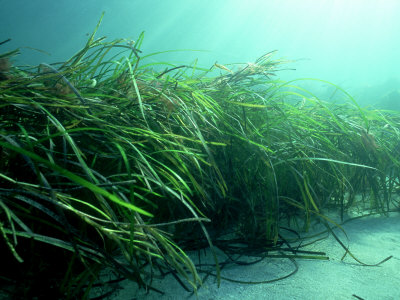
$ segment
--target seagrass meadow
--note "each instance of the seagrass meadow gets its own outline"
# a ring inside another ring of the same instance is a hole
[[[0,55],[0,243],[1,255],[0,282],[3,295],[17,299],[40,298],[65,299],[90,298],[91,289],[104,285],[111,287],[99,299],[109,296],[121,280],[135,281],[141,288],[152,289],[152,276],[171,274],[190,292],[195,292],[208,277],[213,276],[223,285],[221,270],[228,262],[218,262],[216,248],[227,253],[278,255],[294,261],[297,257],[313,259],[327,259],[326,254],[303,251],[296,245],[315,220],[323,223],[328,233],[335,235],[331,228],[342,228],[325,214],[331,209],[342,216],[350,209],[357,208],[367,214],[385,214],[400,207],[392,196],[400,191],[400,112],[362,108],[342,89],[333,85],[342,99],[341,104],[326,102],[301,87],[301,80],[289,82],[278,80],[279,70],[291,63],[277,58],[275,52],[269,52],[252,63],[201,66],[195,61],[184,66],[150,60],[157,54],[142,53],[143,34],[134,42],[94,37],[100,23],[83,48],[66,62],[19,68],[11,63],[18,50]],[[208,248],[215,252],[212,271],[200,272],[186,252]],[[109,281],[101,280],[99,275],[106,267],[113,275]],[[337,237],[339,247],[363,265]]]

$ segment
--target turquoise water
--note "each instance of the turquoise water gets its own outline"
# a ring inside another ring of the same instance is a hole
[[[67,60],[81,48],[94,28],[102,12],[106,12],[98,36],[105,35],[111,39],[120,37],[135,40],[141,32],[145,30],[144,53],[176,49],[207,50],[200,52],[187,51],[152,58],[156,60],[166,60],[176,63],[189,63],[198,58],[201,65],[208,67],[217,62],[223,64],[238,62],[250,62],[272,50],[278,49],[277,57],[282,57],[296,61],[287,66],[297,71],[282,71],[278,77],[285,79],[308,77],[324,79],[340,85],[353,94],[359,102],[369,104],[383,97],[400,100],[400,73],[398,69],[400,58],[398,51],[400,44],[400,1],[394,0],[335,0],[277,0],[273,1],[251,0],[243,1],[233,0],[72,0],[0,0],[0,41],[11,38],[11,42],[0,46],[0,52],[20,47],[30,47],[47,51],[49,55],[27,48],[23,48],[17,62],[34,64]],[[322,84],[311,87],[327,97],[331,91]]]

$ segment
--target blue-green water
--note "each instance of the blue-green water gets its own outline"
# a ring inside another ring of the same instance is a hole
[[[0,41],[11,38],[11,42],[0,46],[0,52],[20,47],[30,47],[47,51],[50,56],[28,48],[22,48],[22,53],[18,58],[18,63],[37,64],[43,62],[54,62],[66,60],[82,48],[87,39],[87,34],[92,32],[102,12],[106,11],[98,36],[106,35],[109,39],[118,38],[136,39],[141,32],[145,30],[144,53],[175,49],[208,50],[204,52],[186,51],[152,58],[155,60],[166,60],[176,63],[189,63],[198,57],[200,65],[208,67],[217,61],[221,64],[240,62],[250,62],[269,51],[278,49],[278,56],[296,61],[287,66],[297,71],[282,71],[278,76],[283,79],[307,77],[324,79],[340,85],[351,93],[362,104],[375,103],[385,97],[400,101],[400,68],[400,49],[400,1],[394,0],[271,0],[127,0],[0,0]],[[311,87],[327,98],[331,91],[321,84]]]

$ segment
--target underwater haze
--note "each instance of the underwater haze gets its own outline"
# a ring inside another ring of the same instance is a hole
[[[242,62],[251,62],[271,50],[278,50],[276,56],[294,61],[286,67],[293,70],[282,71],[277,77],[286,80],[297,78],[317,78],[329,81],[346,89],[363,105],[379,105],[384,108],[400,109],[399,39],[400,25],[400,1],[394,0],[277,0],[273,1],[257,0],[97,0],[60,0],[56,1],[44,0],[0,0],[0,42],[11,37],[11,42],[1,45],[1,52],[21,47],[21,53],[16,64],[33,64],[65,61],[82,48],[104,10],[105,16],[97,36],[106,35],[109,39],[118,38],[135,39],[145,30],[145,39],[142,49],[146,54],[165,50],[188,49],[203,51],[186,51],[156,56],[156,60],[167,60],[173,63],[190,63],[197,57],[201,66],[209,67],[216,62],[223,64]],[[329,98],[333,90],[320,84],[306,87],[318,92],[320,97]],[[43,50],[49,54],[37,51],[32,48]]]

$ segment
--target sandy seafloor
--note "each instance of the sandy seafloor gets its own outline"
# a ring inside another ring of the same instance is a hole
[[[164,296],[152,291],[147,293],[142,289],[138,289],[136,284],[125,281],[121,284],[121,289],[110,298],[123,300],[146,299],[152,300],[175,299],[236,299],[245,300],[250,299],[356,299],[375,300],[400,299],[400,212],[392,212],[387,216],[375,215],[353,220],[343,225],[349,239],[350,250],[358,259],[368,264],[375,264],[390,256],[394,256],[379,266],[362,266],[348,255],[341,261],[344,250],[332,236],[311,245],[302,250],[321,251],[325,252],[329,259],[324,261],[316,260],[296,259],[299,269],[294,275],[280,281],[264,284],[251,285],[234,283],[222,280],[220,288],[218,288],[214,277],[209,277],[198,291],[197,295],[192,295],[184,290],[170,274],[163,279],[153,279],[153,286],[165,292]],[[225,267],[222,271],[222,275],[233,279],[247,281],[260,281],[272,279],[286,275],[293,271],[294,267],[290,260],[278,258],[268,258],[256,264],[244,266],[230,265]],[[212,260],[210,252],[202,259],[202,263]],[[335,231],[343,242],[347,241],[337,228]],[[227,257],[220,251],[220,260],[224,261]],[[197,256],[193,256],[193,261],[197,263]],[[206,276],[200,272],[201,277]]]

